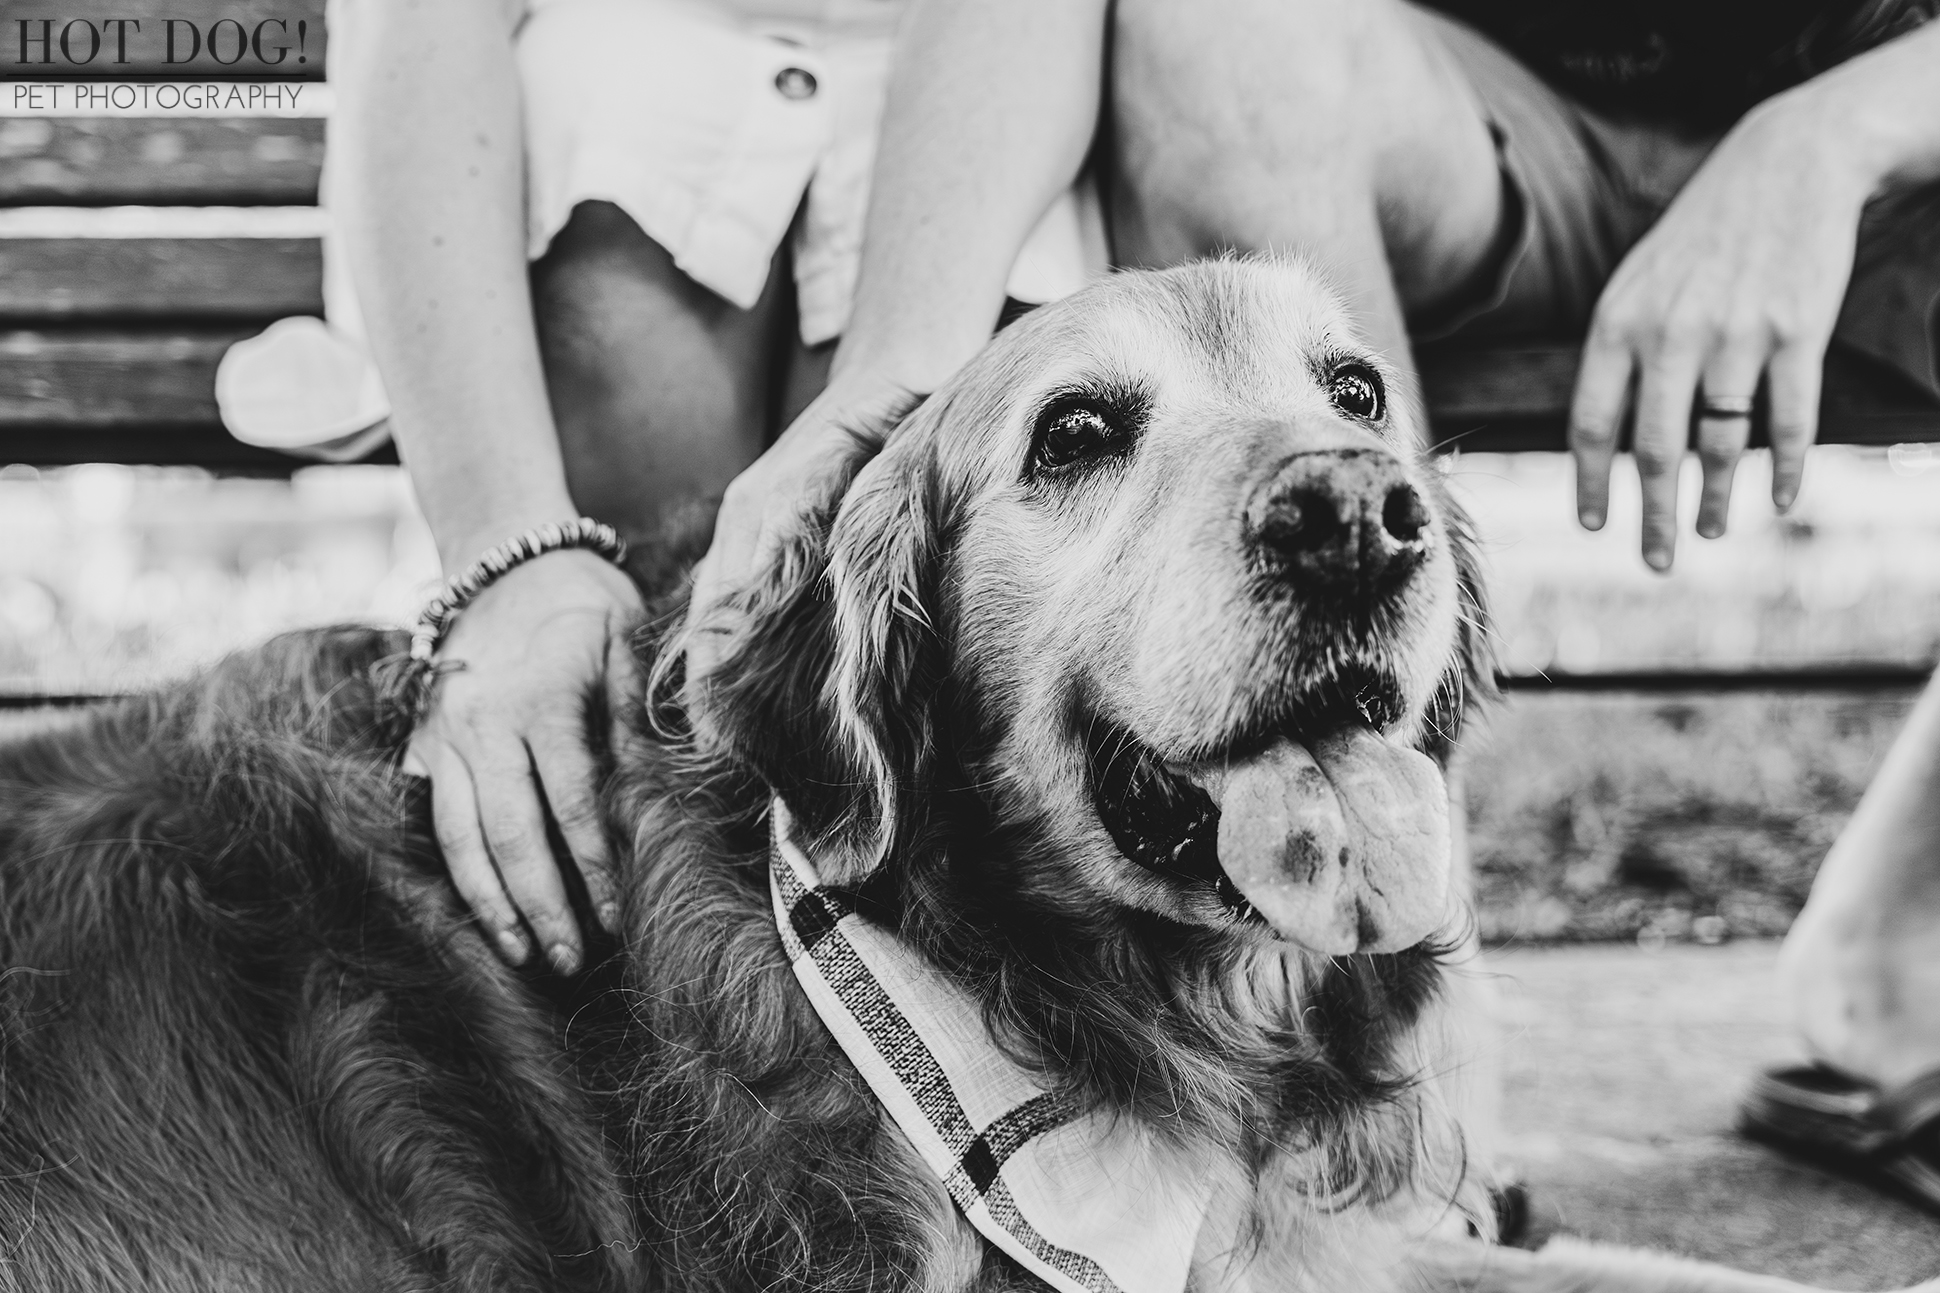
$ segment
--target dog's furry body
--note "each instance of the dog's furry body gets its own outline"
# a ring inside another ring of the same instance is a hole
[[[563,1062],[555,1012],[498,967],[453,906],[427,833],[410,829],[395,762],[407,715],[377,703],[367,667],[400,647],[395,635],[338,631],[290,637],[225,663],[203,680],[7,746],[0,756],[0,1157],[0,1288],[15,1289],[494,1287],[493,1280],[595,1288],[632,1226],[592,1105]]]
[[[448,892],[412,784],[394,771],[409,717],[380,696],[372,668],[402,648],[397,634],[339,629],[291,636],[226,662],[202,679],[0,750],[0,891],[6,895],[0,1051],[0,1289],[683,1288],[950,1289],[1027,1280],[978,1241],[895,1132],[798,991],[772,928],[758,782],[723,765],[707,780],[672,758],[630,769],[616,799],[659,862],[627,896],[632,951],[621,985],[597,973],[571,996],[499,965]],[[1343,1011],[1380,986],[1346,977],[1331,1002]]]
[[[1440,963],[1423,945],[1382,955],[1310,956],[1220,905],[1211,875],[1134,867],[1112,842],[1165,828],[1164,812],[1114,824],[1088,742],[1111,729],[1104,773],[1139,749],[1141,790],[1167,811],[1194,793],[1163,768],[1259,738],[1263,723],[1337,721],[1344,703],[1398,738],[1444,754],[1480,664],[1478,613],[1457,520],[1431,477],[1406,467],[1441,535],[1405,586],[1345,630],[1252,567],[1226,573],[1231,497],[1279,435],[1350,436],[1307,374],[1350,341],[1300,272],[1231,264],[1123,284],[1034,322],[918,413],[832,516],[797,538],[707,700],[718,741],[689,740],[669,685],[630,727],[608,789],[609,824],[626,857],[621,938],[574,984],[519,975],[496,962],[444,883],[415,786],[397,770],[411,709],[384,680],[399,636],[341,629],[284,638],[187,684],[0,750],[0,1289],[760,1289],[910,1293],[1041,1286],[972,1232],[823,1028],[787,966],[768,902],[765,817],[771,791],[786,797],[830,875],[982,1002],[994,1042],[1080,1099],[1211,1151],[1217,1196],[1193,1262],[1195,1289],[1323,1290],[1501,1279],[1524,1288],[1668,1286],[1658,1275],[1616,1279],[1604,1258],[1533,1267],[1478,1246],[1409,1249],[1465,1190],[1458,1138],[1426,1082]],[[1140,427],[1076,478],[1040,444],[1074,391]],[[1207,362],[1215,392],[1275,387],[1272,361],[1297,366],[1272,405],[1206,402],[1190,366],[1138,359],[1170,347]],[[1106,373],[1048,372],[1042,355],[1102,355]],[[1149,619],[1166,588],[1183,589],[1199,619]],[[1138,550],[1153,529],[1189,536],[1185,554]],[[1204,809],[1187,803],[1176,852],[1187,857]],[[677,658],[647,641],[665,683]]]

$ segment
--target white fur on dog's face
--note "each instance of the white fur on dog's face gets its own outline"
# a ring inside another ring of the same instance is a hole
[[[1171,765],[1207,760],[1286,728],[1318,675],[1385,678],[1384,699],[1365,712],[1392,742],[1414,744],[1458,647],[1458,578],[1437,481],[1418,458],[1419,433],[1392,374],[1356,335],[1340,303],[1299,263],[1227,261],[1116,281],[1014,326],[907,424],[852,489],[832,537],[831,571],[850,643],[881,642],[888,614],[925,613],[949,642],[953,669],[995,735],[992,794],[1004,815],[1033,820],[1083,862],[1092,882],[1123,901],[1190,921],[1231,922],[1216,903],[1129,864],[1099,822],[1082,730],[1101,723],[1123,731]],[[1246,534],[1246,503],[1297,453],[1358,447],[1393,454],[1427,509],[1426,552],[1403,588],[1359,628],[1264,579]],[[1116,450],[1070,469],[1045,469],[1039,444],[1046,411],[1075,404],[1105,409],[1124,435]],[[1345,413],[1329,387],[1336,373],[1358,364],[1387,387],[1384,415],[1371,421]]]

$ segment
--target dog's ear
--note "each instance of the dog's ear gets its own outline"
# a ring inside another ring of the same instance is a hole
[[[920,827],[917,808],[929,800],[937,756],[937,696],[947,673],[946,655],[936,619],[938,579],[947,524],[945,496],[921,443],[924,432],[911,426],[858,478],[833,530],[828,573],[834,612],[834,658],[826,693],[842,739],[860,774],[858,788],[870,802],[857,805],[853,843],[862,869],[872,870]]]
[[[840,509],[832,498],[784,547],[766,582],[743,597],[744,620],[734,653],[719,665],[705,688],[712,727],[733,752],[786,801],[827,883],[852,884],[875,867],[916,824],[908,805],[922,801],[934,752],[932,713],[943,653],[930,620],[939,515],[920,454],[898,434],[891,447],[859,473]]]

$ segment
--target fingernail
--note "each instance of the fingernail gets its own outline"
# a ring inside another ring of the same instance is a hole
[[[1697,534],[1706,539],[1716,539],[1722,536],[1724,529],[1721,525],[1713,523],[1703,523],[1697,526]]]
[[[572,947],[563,943],[555,943],[547,949],[548,959],[553,969],[560,975],[569,977],[578,971],[580,962],[578,954]]]
[[[1580,523],[1586,530],[1600,530],[1604,523],[1605,517],[1602,511],[1586,509],[1580,512],[1579,517]]]
[[[495,938],[502,954],[511,964],[522,965],[529,959],[531,952],[530,944],[522,932],[516,928],[509,928],[496,931]]]
[[[612,901],[607,901],[600,904],[596,914],[603,928],[612,933],[618,933],[619,911],[617,903]]]
[[[1783,513],[1789,510],[1795,501],[1796,494],[1792,492],[1782,492],[1774,496],[1775,505],[1778,512]]]
[[[1660,548],[1646,550],[1644,555],[1647,563],[1652,569],[1661,573],[1669,570],[1672,563],[1670,551]]]

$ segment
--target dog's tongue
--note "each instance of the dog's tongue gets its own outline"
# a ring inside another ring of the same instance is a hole
[[[1316,953],[1393,952],[1415,945],[1439,927],[1444,918],[1450,851],[1447,792],[1439,769],[1426,755],[1388,742],[1368,728],[1355,726],[1304,744],[1282,740],[1251,759],[1198,769],[1193,778],[1218,802],[1221,813],[1217,845],[1220,865],[1235,886],[1282,936]]]

